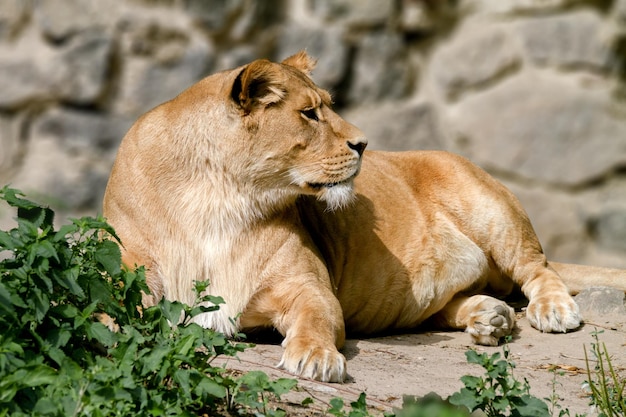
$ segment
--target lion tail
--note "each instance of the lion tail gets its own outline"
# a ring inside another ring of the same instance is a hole
[[[626,292],[626,270],[581,265],[560,263],[556,262],[550,262],[550,266],[556,270],[568,288],[571,295],[574,295],[587,288],[597,286],[601,286],[617,288]]]

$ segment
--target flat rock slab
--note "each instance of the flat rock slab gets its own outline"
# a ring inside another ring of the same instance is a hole
[[[422,396],[434,391],[444,398],[464,387],[460,380],[463,375],[484,375],[483,368],[467,363],[465,353],[469,348],[490,354],[502,351],[502,347],[487,347],[472,345],[469,335],[456,331],[425,331],[364,339],[349,339],[343,351],[348,361],[349,380],[342,385],[299,379],[300,391],[291,393],[282,399],[292,402],[288,415],[323,415],[329,400],[335,397],[342,397],[349,410],[349,403],[356,400],[361,392],[366,392],[368,405],[383,411],[402,406],[402,395]],[[519,380],[528,379],[533,396],[543,399],[553,395],[553,384],[561,406],[569,409],[571,415],[590,413],[588,392],[584,385],[587,378],[584,348],[590,356],[592,343],[605,343],[615,369],[626,369],[626,314],[587,314],[585,323],[579,330],[565,334],[548,334],[532,329],[522,312],[518,312],[518,328],[513,341],[509,345],[511,359],[516,365],[514,375]],[[294,378],[290,374],[275,368],[282,354],[282,347],[277,343],[261,343],[239,355],[239,359],[223,360],[228,368],[243,371],[259,369],[273,377]],[[297,406],[307,396],[316,401],[305,409]]]
[[[580,292],[575,299],[582,313],[588,312],[594,315],[617,314],[626,316],[626,298],[624,292],[620,290],[608,287],[591,287]]]

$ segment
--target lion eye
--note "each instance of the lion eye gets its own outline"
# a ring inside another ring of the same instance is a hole
[[[302,110],[301,113],[304,117],[310,120],[316,121],[320,120],[319,119],[316,112],[314,108],[312,109]]]

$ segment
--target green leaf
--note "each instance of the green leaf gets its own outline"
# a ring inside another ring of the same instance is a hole
[[[121,253],[119,247],[115,242],[108,240],[102,240],[96,248],[95,259],[104,269],[109,275],[114,276],[119,274],[121,269]]]
[[[17,248],[18,244],[12,236],[8,233],[0,230],[0,249],[13,250]]]
[[[225,398],[227,393],[226,388],[222,385],[219,384],[214,380],[204,376],[194,389],[199,395],[204,396],[209,396],[215,398]]]
[[[87,328],[87,333],[88,337],[96,340],[102,344],[107,347],[114,345],[117,339],[115,333],[111,331],[108,327],[103,324],[99,322],[94,322],[89,326]]]
[[[475,391],[470,390],[467,388],[463,388],[459,391],[454,393],[448,398],[449,402],[453,405],[465,407],[470,411],[475,411],[482,404],[482,400],[477,396]]]
[[[10,316],[14,320],[16,319],[14,306],[11,299],[11,294],[2,282],[0,282],[0,313],[3,316]]]
[[[269,390],[273,393],[280,399],[280,396],[289,392],[296,387],[298,381],[294,379],[284,378],[280,378],[269,382]]]
[[[546,416],[550,415],[548,406],[545,402],[538,398],[534,397],[530,395],[524,395],[520,397],[513,400],[513,404],[511,416],[527,417],[540,416]]]

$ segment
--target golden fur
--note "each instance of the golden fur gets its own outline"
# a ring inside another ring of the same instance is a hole
[[[209,293],[222,296],[227,303],[218,311],[199,316],[198,323],[231,335],[242,329],[274,326],[284,337],[284,354],[280,366],[295,374],[327,381],[344,381],[347,361],[339,352],[345,337],[345,328],[362,334],[416,326],[429,318],[442,325],[466,330],[476,343],[494,345],[515,326],[513,310],[502,301],[484,294],[506,294],[518,286],[529,300],[527,312],[530,323],[540,331],[561,332],[577,328],[582,320],[570,293],[592,284],[612,285],[626,290],[626,271],[548,263],[525,212],[513,194],[468,160],[445,152],[363,153],[366,143],[363,133],[332,112],[330,96],[308,78],[315,63],[303,52],[278,63],[260,60],[239,68],[210,76],[140,118],[123,139],[106,191],[103,212],[122,239],[124,264],[145,265],[151,294],[144,297],[144,305],[151,305],[162,297],[193,303],[193,281],[210,280]]]

